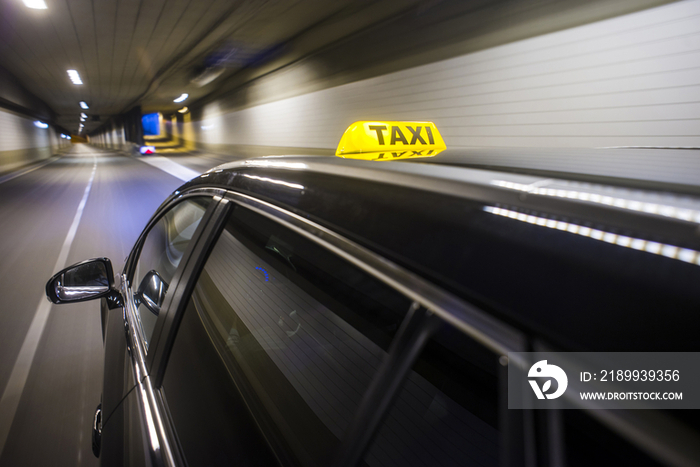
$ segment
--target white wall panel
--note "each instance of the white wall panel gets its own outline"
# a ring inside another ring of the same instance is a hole
[[[0,173],[14,170],[19,167],[38,160],[45,159],[56,153],[61,148],[65,147],[70,144],[67,140],[61,139],[52,127],[44,129],[39,128],[34,125],[35,119],[23,116],[0,108]]]
[[[402,71],[227,113],[222,113],[216,102],[203,109],[202,120],[190,124],[198,142],[215,145],[253,145],[334,149],[345,128],[355,120],[433,120],[442,132],[448,147],[566,147],[645,146],[700,146],[700,0],[689,0],[529,39]],[[275,89],[285,89],[284,72],[262,79],[258,85],[273,93]]]
[[[41,129],[35,126],[32,119],[20,116],[14,113],[0,109],[0,151],[8,151],[33,148],[39,148],[51,146],[49,135],[52,129]]]

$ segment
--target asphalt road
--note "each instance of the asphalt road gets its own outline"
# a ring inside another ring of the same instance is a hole
[[[91,451],[91,426],[94,409],[100,401],[103,370],[103,354],[98,301],[72,305],[49,305],[44,295],[45,282],[57,270],[84,259],[105,256],[111,259],[116,271],[121,270],[127,255],[151,215],[166,197],[183,181],[138,159],[84,145],[76,145],[65,155],[37,169],[0,183],[0,389],[3,393],[0,405],[0,466],[85,466],[98,464]],[[201,172],[200,166],[209,162],[193,161],[192,168]],[[87,198],[79,216],[81,201]]]

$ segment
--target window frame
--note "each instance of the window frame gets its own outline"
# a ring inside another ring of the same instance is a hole
[[[176,192],[163,202],[149,221],[139,237],[126,261],[122,274],[120,290],[124,299],[123,316],[127,349],[130,359],[130,366],[136,385],[134,390],[137,394],[138,409],[142,419],[142,427],[149,427],[146,433],[149,438],[151,447],[150,453],[152,462],[156,465],[175,466],[184,465],[178,449],[177,437],[170,422],[160,393],[154,389],[150,375],[151,366],[149,358],[154,352],[147,353],[144,338],[137,317],[137,312],[133,296],[133,288],[127,277],[132,277],[136,262],[140,256],[141,249],[152,228],[164,215],[181,202],[194,197],[210,197],[211,201],[195,231],[171,282],[173,293],[167,296],[157,320],[151,342],[152,348],[157,347],[163,322],[173,304],[173,296],[191,259],[197,254],[196,247],[209,227],[212,218],[217,218],[216,211],[220,205],[222,190],[208,189],[196,189],[183,193]]]
[[[182,193],[176,192],[163,202],[144,228],[128,257],[122,273],[124,288],[124,300],[134,306],[134,320],[131,327],[135,329],[135,334],[139,346],[143,348],[144,356],[153,353],[147,351],[146,340],[138,318],[138,311],[134,301],[135,290],[138,284],[132,284],[133,276],[146,240],[152,229],[165,215],[182,202],[192,198],[208,198],[212,200],[206,210],[187,247],[172,279],[169,288],[173,293],[167,295],[158,318],[150,340],[150,348],[156,347],[163,325],[161,315],[167,315],[172,302],[172,298],[182,277],[182,273],[193,254],[195,246],[203,234],[219,203],[222,190],[206,189],[197,189]],[[152,365],[145,365],[150,371]]]
[[[178,306],[168,308],[164,329],[158,339],[156,352],[148,356],[155,390],[160,393],[167,361],[186,303],[206,262],[228,219],[230,209],[234,207],[251,210],[298,234],[348,262],[412,300],[416,305],[404,320],[389,350],[390,360],[398,365],[385,365],[381,367],[372,384],[365,395],[368,399],[381,401],[382,410],[378,411],[371,405],[362,405],[353,425],[359,425],[341,440],[341,452],[348,451],[344,456],[348,460],[360,457],[369,444],[384,415],[388,412],[393,394],[400,390],[402,377],[410,368],[439,321],[443,321],[465,333],[495,353],[502,355],[515,351],[525,351],[526,339],[522,333],[497,320],[478,308],[459,299],[415,274],[408,271],[375,253],[323,226],[264,200],[239,192],[226,190],[217,213],[209,222],[196,247],[195,260],[188,263],[170,300]],[[502,396],[498,409],[505,409],[508,401]],[[368,422],[375,428],[367,431],[364,426]],[[170,427],[174,433],[177,427]]]
[[[184,272],[191,259],[197,254],[196,247],[207,230],[209,222],[216,217],[215,213],[220,203],[222,190],[206,189],[196,189],[183,194],[177,192],[163,202],[144,228],[127,259],[126,263],[122,272],[121,293],[124,299],[123,316],[128,348],[132,357],[134,370],[137,382],[149,375],[152,368],[153,356],[158,345],[165,318],[175,302],[173,298],[183,277]],[[147,351],[146,343],[138,317],[138,312],[134,299],[135,287],[130,283],[144,243],[154,226],[160,221],[163,216],[180,203],[192,198],[199,198],[208,196],[212,200],[206,210],[187,247],[171,281],[170,288],[171,293],[167,294],[151,338],[151,351]]]

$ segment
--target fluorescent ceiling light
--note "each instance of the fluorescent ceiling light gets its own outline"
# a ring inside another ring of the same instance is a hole
[[[182,102],[188,98],[188,94],[187,93],[183,93],[183,94],[173,101],[177,103]]]
[[[28,8],[35,9],[47,9],[47,6],[44,0],[23,0],[23,2]]]
[[[86,102],[82,101],[80,103],[81,108],[85,109],[89,109],[89,107]]]
[[[78,72],[75,70],[67,70],[69,77],[73,83],[73,84],[78,85],[82,85],[83,83]]]
[[[34,121],[34,125],[39,128],[45,129],[49,127],[49,125],[43,122],[39,121]]]
[[[178,112],[183,114],[188,112],[189,109],[186,106],[178,110]]]

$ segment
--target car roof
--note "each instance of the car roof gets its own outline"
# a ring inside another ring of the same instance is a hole
[[[699,199],[690,195],[567,179],[464,167],[450,155],[447,161],[376,162],[321,156],[272,156],[241,160],[214,168],[182,186],[181,191],[204,186],[235,190],[272,202],[336,231],[510,323],[567,350],[615,351],[695,350],[695,330],[700,324],[698,284],[700,278]]]
[[[638,148],[463,148],[445,150],[432,157],[417,157],[399,160],[365,161],[349,158],[312,155],[272,155],[249,159],[277,159],[292,162],[297,159],[319,159],[325,164],[337,166],[342,165],[367,166],[367,162],[372,162],[371,167],[377,171],[403,171],[408,164],[420,164],[428,174],[439,176],[442,172],[434,167],[467,168],[530,175],[535,178],[560,179],[593,183],[602,185],[635,188],[643,190],[700,196],[700,165],[696,162],[700,157],[700,149]],[[242,161],[235,161],[216,168],[234,168]],[[403,153],[388,153],[399,155]]]

